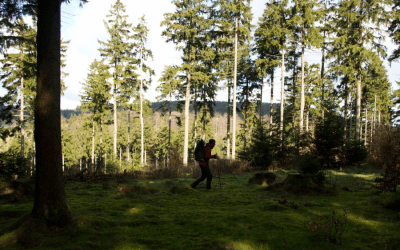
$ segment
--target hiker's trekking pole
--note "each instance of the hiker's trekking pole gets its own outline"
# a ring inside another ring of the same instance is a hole
[[[225,164],[224,162],[223,164],[225,168],[226,169],[230,172],[235,179],[241,184],[241,183],[236,177],[233,173]],[[219,162],[223,162],[220,160],[219,158]]]

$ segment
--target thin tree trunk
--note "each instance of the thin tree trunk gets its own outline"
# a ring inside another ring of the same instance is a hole
[[[231,87],[228,79],[228,99],[227,116],[227,147],[227,159],[230,159],[230,130],[231,130],[230,125],[231,115],[230,117],[231,109],[231,104],[230,100],[231,92]]]
[[[127,162],[130,162],[130,115],[131,111],[132,110],[128,109],[128,131],[127,146]]]
[[[285,75],[285,71],[284,58],[285,50],[286,49],[282,48],[281,63],[281,96],[280,115],[280,128],[281,134],[282,146],[283,148],[283,132],[284,114],[284,89]]]
[[[113,108],[114,128],[113,134],[114,132],[113,143],[113,158],[116,159],[117,155],[117,109],[116,92],[116,80],[118,79],[114,79],[113,86]],[[115,78],[117,77],[115,73]],[[116,68],[116,64],[115,62],[115,66]]]
[[[197,87],[195,83],[194,86],[194,98],[193,102],[194,116],[194,126],[193,124],[194,132],[195,143],[194,148],[196,144],[197,134],[197,120],[198,112],[197,105],[198,107],[197,102]]]
[[[143,77],[141,77],[140,82],[140,114],[141,132],[141,163],[143,166],[144,158],[144,130],[143,111]],[[140,48],[140,73],[143,74],[143,69],[142,52],[142,48]]]
[[[292,106],[293,104],[292,111],[292,126],[293,130],[295,129],[296,117],[296,89],[297,73],[297,57],[298,56],[294,55],[294,68],[292,72],[292,77],[293,81],[292,85]]]
[[[344,107],[344,139],[346,142],[347,138],[347,119],[348,113],[347,115],[348,111],[348,92],[347,81],[345,84],[345,95],[344,102],[345,100]]]
[[[274,67],[271,72],[270,92],[271,96],[270,105],[270,109],[269,113],[270,115],[269,119],[270,129],[272,129],[273,125],[273,111],[274,95]],[[272,135],[272,131],[270,131],[270,135]]]
[[[60,46],[61,0],[55,0],[51,1],[43,0],[38,0],[37,7],[37,94],[35,104],[35,124],[34,133],[36,145],[36,151],[37,159],[35,185],[34,205],[31,213],[32,217],[48,221],[51,225],[63,226],[68,225],[72,219],[72,215],[67,205],[66,201],[62,169],[61,123],[60,100],[61,87],[60,78],[61,74],[60,69]]]
[[[303,134],[304,116],[305,98],[305,92],[304,73],[304,65],[305,67],[304,57],[305,51],[304,53],[305,47],[304,43],[302,43],[301,68],[301,94],[300,113],[300,121],[299,125],[300,129],[300,134]],[[304,30],[302,32],[302,39],[305,39],[303,38],[304,34]],[[304,29],[304,27],[302,28]]]
[[[353,119],[352,118],[352,111],[353,103],[351,93],[349,93],[350,103],[350,114],[349,118],[350,120],[349,135],[349,139],[350,143],[352,139],[352,125],[353,127],[352,123]]]
[[[99,145],[100,149],[99,154],[100,163],[99,164],[99,168],[101,168],[102,156],[102,134],[103,136],[102,129],[102,120],[100,117],[100,138]]]
[[[189,115],[190,95],[190,89],[191,79],[191,75],[188,71],[187,74],[187,82],[185,100],[185,124],[184,143],[183,162],[183,166],[187,166],[188,160],[188,151],[189,131]]]
[[[376,127],[376,93],[374,96],[374,106],[373,121],[373,131],[374,131],[375,131]],[[374,133],[375,133],[375,132],[372,132]]]
[[[206,111],[207,113],[206,107],[207,107],[204,99],[203,108],[203,140],[205,140],[206,132]]]
[[[92,143],[91,158],[92,158],[91,161],[93,168],[94,166],[94,160],[95,156],[94,158],[95,146],[95,123],[93,120],[92,125]]]
[[[260,100],[259,115],[259,119],[262,125],[262,111],[263,95],[263,87],[264,83],[263,82],[263,77],[261,81],[260,92]]]
[[[168,155],[167,160],[168,158],[167,162],[169,168],[170,161],[170,157],[171,141],[171,120],[172,106],[171,108],[172,103],[171,98],[172,98],[170,93],[169,108],[169,130],[168,134],[169,132],[168,139]]]
[[[368,127],[367,123],[368,125],[368,110],[366,107],[365,120],[365,125],[364,140],[364,145],[367,146],[367,141]]]
[[[360,136],[360,128],[361,110],[361,74],[357,82],[357,94],[356,111],[356,137],[356,141],[358,141],[361,139]]]
[[[24,158],[24,141],[25,137],[24,124],[24,100],[23,89],[24,79],[25,78],[21,77],[20,95],[20,107],[20,125],[21,143],[21,150],[20,154],[21,158]]]
[[[322,123],[324,124],[325,106],[324,100],[325,88],[325,71],[325,43],[324,41],[322,48],[322,52],[321,69],[321,81],[322,85],[321,96],[321,113]],[[327,31],[324,31],[324,35],[323,36],[325,42],[326,32]]]
[[[233,122],[232,141],[232,159],[235,160],[236,156],[236,115],[236,98],[237,78],[237,60],[238,54],[237,56],[238,44],[238,36],[237,32],[238,28],[238,18],[236,15],[235,20],[235,44],[234,51],[235,49],[234,62],[234,77],[233,96]]]

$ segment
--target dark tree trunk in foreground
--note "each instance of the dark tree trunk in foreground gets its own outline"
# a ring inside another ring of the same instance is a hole
[[[35,129],[36,155],[37,163],[36,168],[35,191],[34,204],[32,212],[32,217],[45,220],[52,224],[61,226],[70,222],[72,218],[71,213],[66,203],[62,169],[61,131],[60,108],[60,10],[61,0],[38,0],[38,19],[37,50],[38,54],[37,61],[37,94],[35,106]]]

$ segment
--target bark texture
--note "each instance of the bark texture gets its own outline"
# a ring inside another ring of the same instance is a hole
[[[72,216],[66,202],[63,178],[62,167],[61,132],[60,105],[60,10],[61,0],[55,0],[51,1],[43,0],[38,0],[38,23],[37,46],[38,55],[37,62],[37,94],[35,106],[35,128],[34,132],[36,145],[36,168],[35,191],[34,204],[32,212],[32,217],[45,220],[51,224],[61,226],[67,224],[72,220]]]

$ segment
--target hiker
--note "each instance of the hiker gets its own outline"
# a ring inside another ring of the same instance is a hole
[[[213,155],[211,155],[211,150],[214,148],[215,144],[215,140],[211,138],[204,148],[204,153],[203,151],[204,156],[204,160],[199,162],[199,165],[201,169],[201,176],[194,182],[191,185],[192,188],[196,188],[197,185],[201,182],[207,178],[207,182],[206,187],[207,189],[211,189],[212,173],[209,166],[209,158],[213,158],[217,159],[218,158],[217,154]]]

